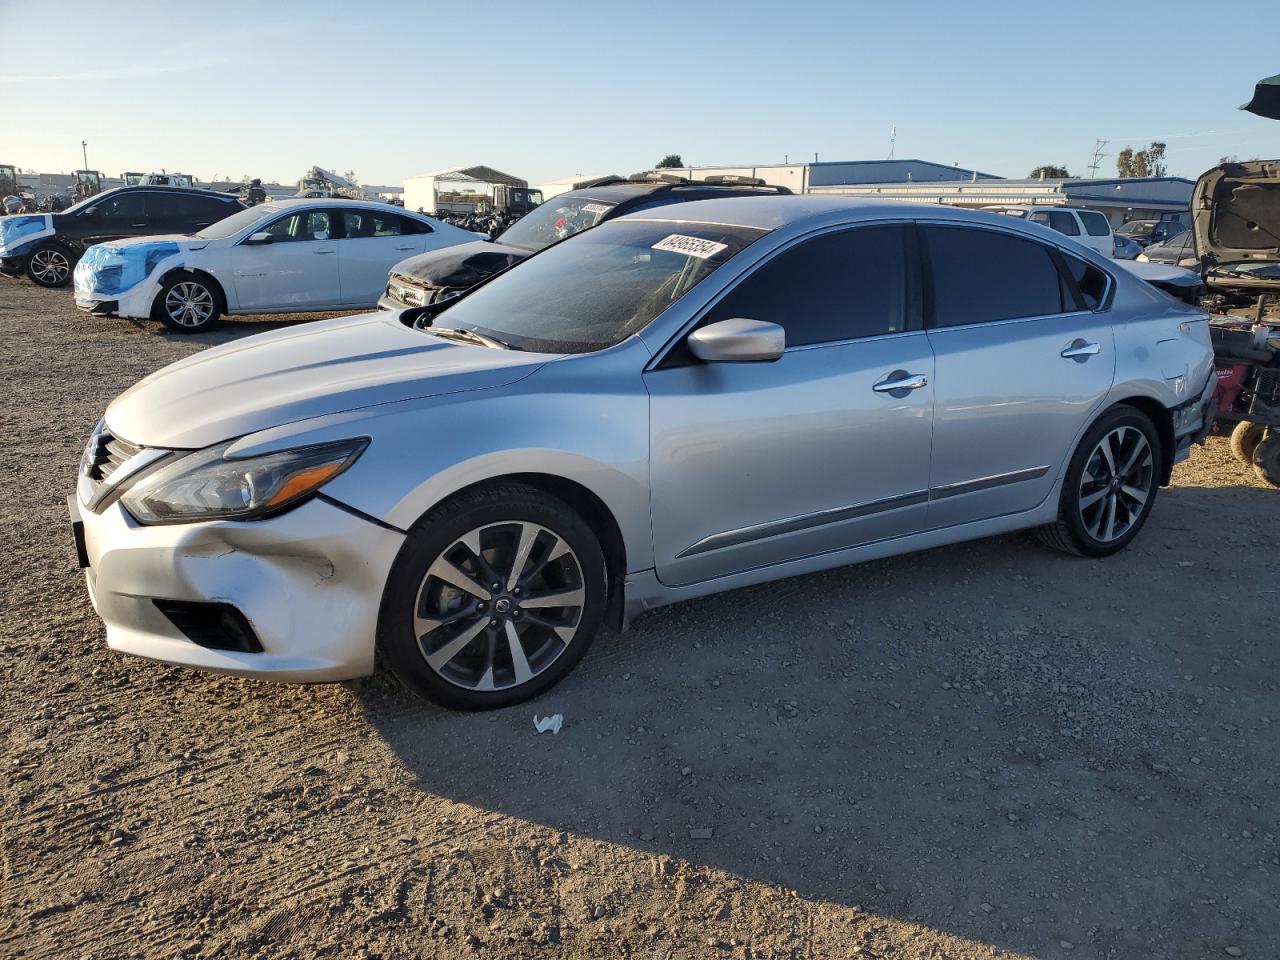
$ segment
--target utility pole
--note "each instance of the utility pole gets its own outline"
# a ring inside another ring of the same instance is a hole
[[[1105,139],[1097,139],[1095,142],[1095,149],[1092,156],[1092,160],[1088,167],[1091,179],[1096,178],[1096,173],[1099,168],[1101,159],[1109,155],[1103,152],[1103,148],[1110,142]]]
[[[888,156],[889,161],[895,159],[896,135],[896,123],[891,125],[890,148]]]
[[[84,164],[83,169],[88,170],[87,157],[87,143],[82,140],[82,157]]]

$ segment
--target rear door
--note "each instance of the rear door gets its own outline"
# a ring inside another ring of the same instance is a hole
[[[338,242],[332,238],[334,214],[324,209],[308,209],[285,214],[259,229],[272,235],[272,243],[246,245],[242,239],[231,251],[229,256],[237,300],[237,312],[331,309],[341,305],[339,289]]]
[[[919,531],[925,522],[930,450],[933,360],[927,338],[920,326],[911,227],[885,224],[844,230],[800,242],[760,265],[707,311],[700,324],[741,317],[779,323],[786,332],[786,350],[778,360],[765,363],[702,363],[681,342],[643,378],[651,397],[651,488],[653,534],[658,577],[666,584],[685,584]]]
[[[932,224],[921,227],[929,264],[928,335],[936,361],[934,430],[928,526],[936,528],[1030,510],[1048,496],[1071,454],[1076,437],[1095,414],[1114,381],[1115,357],[1111,328],[1103,307],[1109,279],[1098,269],[1036,241],[993,228]]]
[[[332,211],[342,224],[338,263],[342,304],[354,306],[374,306],[387,287],[389,271],[398,262],[428,249],[427,243],[433,235],[430,226],[392,211],[368,208],[344,209]]]

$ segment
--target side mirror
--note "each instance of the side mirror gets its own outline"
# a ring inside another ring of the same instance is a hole
[[[260,245],[273,243],[273,235],[265,231],[260,231],[252,234],[243,241],[244,245]]]
[[[692,332],[686,341],[693,354],[700,359],[709,362],[764,362],[777,360],[785,350],[785,331],[779,324],[745,318],[732,318],[707,325]]]

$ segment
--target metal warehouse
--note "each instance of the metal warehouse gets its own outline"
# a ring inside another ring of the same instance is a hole
[[[700,180],[713,175],[751,176],[804,193],[845,195],[976,208],[995,205],[1065,205],[1090,208],[1105,213],[1115,226],[1133,219],[1152,219],[1189,210],[1194,181],[1177,177],[1102,179],[1008,179],[984,172],[917,159],[741,165],[688,166],[665,171]]]

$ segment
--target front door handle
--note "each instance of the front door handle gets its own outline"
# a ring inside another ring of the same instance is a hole
[[[927,386],[928,382],[927,376],[920,374],[912,374],[904,370],[894,370],[885,379],[873,385],[873,391],[880,393],[888,393],[900,398],[904,396],[909,392]]]
[[[1066,359],[1072,359],[1079,363],[1087,362],[1088,358],[1099,353],[1101,348],[1099,343],[1087,341],[1081,338],[1077,338],[1066,348],[1061,351],[1060,356]]]
[[[326,255],[334,253],[335,251],[331,249],[327,250],[319,250],[313,251],[313,255]]]
[[[398,251],[411,251],[415,248],[412,246],[397,246],[395,249]]]

